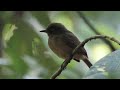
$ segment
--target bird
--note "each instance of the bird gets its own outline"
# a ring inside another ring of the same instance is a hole
[[[69,57],[69,56],[76,47],[81,43],[79,39],[70,31],[62,24],[60,23],[52,23],[50,24],[49,24],[45,30],[41,30],[40,32],[42,32],[47,33],[48,37],[48,44],[51,50],[59,57],[65,59],[68,57]],[[91,63],[88,59],[88,56],[86,51],[83,46],[82,48],[78,49],[76,53],[74,54],[73,59],[74,60],[78,62],[80,62],[81,59],[86,63],[89,68],[93,65]]]

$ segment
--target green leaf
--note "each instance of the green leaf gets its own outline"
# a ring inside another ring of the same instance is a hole
[[[45,50],[45,46],[43,49],[43,42],[38,39],[40,38],[34,38],[32,42],[32,49],[33,55],[38,56],[42,55]]]
[[[113,52],[110,54],[101,59],[91,67],[89,71],[84,78],[85,79],[120,79],[120,50],[115,50],[117,51]]]
[[[13,31],[18,28],[13,24],[7,24],[4,26],[3,33],[3,39],[7,42],[13,35]]]

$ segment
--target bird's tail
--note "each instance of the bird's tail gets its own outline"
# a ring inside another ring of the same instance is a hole
[[[83,55],[82,58],[79,57],[81,56],[77,55],[76,58],[74,58],[75,61],[80,62],[80,58],[81,59],[83,60],[86,65],[90,68],[92,65],[92,64],[89,60],[87,56]],[[77,56],[78,56],[78,57],[77,58]]]
[[[82,58],[85,64],[90,68],[92,65],[92,64],[86,56],[82,56],[84,57]]]

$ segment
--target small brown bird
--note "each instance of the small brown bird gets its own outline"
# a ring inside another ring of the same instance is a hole
[[[64,59],[66,59],[79,44],[81,43],[77,37],[71,32],[66,29],[65,26],[60,23],[53,23],[49,25],[46,30],[43,30],[39,32],[44,32],[48,34],[49,38],[48,40],[48,44],[51,50],[60,57]],[[78,62],[80,62],[80,59],[82,59],[88,66],[89,67],[93,66],[92,65],[88,59],[87,53],[85,49],[84,48],[80,48],[82,49],[79,49],[75,55],[73,57],[74,60]]]

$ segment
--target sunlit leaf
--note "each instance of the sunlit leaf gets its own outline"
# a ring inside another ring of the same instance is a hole
[[[3,39],[7,42],[13,35],[13,31],[17,29],[17,27],[13,24],[7,24],[4,26],[3,33]]]

